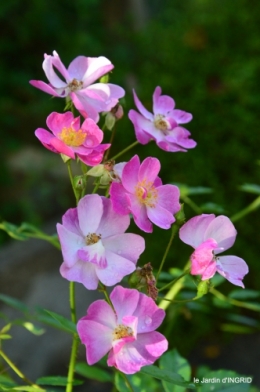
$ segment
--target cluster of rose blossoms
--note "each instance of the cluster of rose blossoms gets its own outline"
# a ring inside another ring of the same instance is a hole
[[[118,119],[122,114],[118,101],[125,93],[121,87],[108,83],[93,83],[113,69],[111,62],[105,57],[92,58],[81,56],[74,59],[66,69],[55,50],[52,55],[45,55],[42,67],[50,84],[34,80],[29,82],[34,86],[55,97],[64,98],[77,109],[84,118],[83,122],[70,111],[63,113],[52,112],[46,120],[49,131],[39,127],[34,134],[47,149],[71,159],[77,158],[86,165],[92,167],[86,174],[99,176],[100,183],[108,186],[110,198],[95,194],[83,195],[76,208],[69,209],[62,218],[62,224],[57,224],[57,229],[63,257],[60,273],[67,280],[81,283],[89,290],[97,290],[99,282],[106,286],[113,286],[137,269],[136,264],[139,257],[145,250],[145,241],[140,235],[127,233],[131,216],[138,227],[145,232],[152,233],[153,223],[163,229],[169,229],[175,221],[174,215],[181,209],[179,201],[180,194],[177,185],[163,185],[159,176],[160,164],[158,159],[149,156],[142,163],[136,154],[130,161],[113,164],[106,162],[101,163],[110,144],[102,144],[103,132],[97,124],[99,120],[99,113],[110,112]],[[154,299],[137,290],[116,286],[111,293],[109,303],[104,300],[95,301],[89,308],[86,316],[78,321],[77,328],[80,339],[86,347],[88,364],[94,364],[108,353],[108,366],[114,366],[126,374],[132,374],[139,371],[141,367],[152,364],[167,350],[168,342],[163,335],[155,331],[161,325],[166,313],[156,305]],[[235,256],[216,256],[221,252],[231,247],[235,240],[237,233],[231,221],[225,216],[215,217],[212,213],[193,217],[180,228],[180,239],[195,249],[191,256],[191,275],[201,275],[202,280],[210,279],[217,272],[235,285],[243,287],[242,279],[249,270],[245,261]],[[189,122],[192,118],[191,114],[175,108],[175,102],[171,97],[161,94],[161,87],[156,87],[153,96],[153,114],[146,110],[134,91],[134,101],[139,112],[131,109],[128,116],[133,124],[138,142],[145,145],[153,139],[160,149],[170,152],[185,151],[196,146],[196,142],[189,138],[190,132],[181,125]],[[59,78],[55,68],[64,79]]]

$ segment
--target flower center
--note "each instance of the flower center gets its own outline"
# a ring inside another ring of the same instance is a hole
[[[72,127],[66,128],[68,127],[64,127],[59,135],[60,138],[66,145],[70,146],[77,147],[83,144],[86,138],[87,134],[81,129],[77,130],[79,131],[74,130]]]
[[[92,245],[98,242],[101,238],[101,234],[91,233],[89,233],[85,238],[86,245]]]
[[[134,335],[133,332],[132,328],[124,325],[122,324],[120,324],[114,329],[113,334],[113,340],[116,340],[121,339],[126,337],[130,337]]]
[[[73,92],[81,89],[83,85],[83,82],[79,80],[75,79],[73,79],[68,85],[69,88],[71,92]]]
[[[158,114],[155,116],[154,123],[155,127],[160,130],[164,133],[168,133],[167,132],[170,127],[170,125],[163,115]]]
[[[135,194],[141,204],[145,204],[147,206],[152,208],[156,206],[156,201],[158,196],[158,192],[156,188],[154,187],[153,183],[148,181],[144,179],[135,186]]]

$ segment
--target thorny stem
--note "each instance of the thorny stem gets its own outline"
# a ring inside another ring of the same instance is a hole
[[[12,369],[25,383],[30,385],[38,389],[40,390],[38,391],[43,391],[43,389],[39,387],[39,386],[35,384],[26,377],[16,366],[6,354],[1,350],[0,351],[0,355]]]
[[[232,222],[238,221],[238,220],[242,218],[246,215],[252,212],[258,208],[260,207],[260,196],[258,196],[251,204],[242,210],[235,214],[230,218]]]
[[[173,240],[175,235],[177,232],[179,228],[180,227],[176,224],[173,224],[171,232],[171,235],[166,249],[164,254],[158,271],[156,277],[156,281],[158,281],[159,276],[163,267],[165,261],[171,246]]]
[[[117,154],[111,158],[109,159],[114,160],[118,158],[118,157],[122,155],[126,152],[133,148],[134,147],[140,143],[137,141],[136,141],[130,145]]]

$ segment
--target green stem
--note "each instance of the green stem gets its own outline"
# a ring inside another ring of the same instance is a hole
[[[186,273],[183,276],[179,277],[179,278],[175,284],[173,285],[166,295],[164,299],[160,302],[158,306],[162,309],[166,310],[167,308],[176,296],[181,290],[184,286],[184,281]],[[190,262],[189,260],[184,267],[184,272],[189,268]],[[193,299],[190,300],[194,300],[196,297]]]
[[[17,375],[19,377],[27,384],[28,384],[34,387],[39,389],[40,391],[44,391],[39,386],[35,384],[26,377],[16,366],[6,354],[1,350],[0,351],[0,355],[12,369]]]
[[[173,240],[175,235],[177,232],[179,228],[180,227],[176,224],[173,224],[171,232],[171,235],[166,249],[161,262],[158,272],[157,271],[156,281],[158,281],[159,277],[160,274],[162,269],[167,256],[171,246]]]
[[[67,162],[68,171],[71,184],[74,194],[74,195],[76,199],[76,203],[78,203],[78,198],[77,193],[74,186],[73,176],[71,168],[71,162],[69,159]]]
[[[76,361],[77,352],[79,341],[77,333],[76,333],[74,334],[73,335],[73,339],[71,353],[70,359],[69,366],[67,381],[66,392],[72,392],[73,388],[74,372]],[[69,285],[70,291],[70,304],[71,318],[72,322],[76,324],[76,316],[75,295],[75,282],[70,282],[70,287]]]
[[[112,145],[113,139],[114,141],[115,133],[115,128],[116,130],[115,125],[112,131],[109,143]],[[106,162],[108,158],[111,148],[111,145],[107,151],[106,151],[103,161]]]
[[[230,218],[232,222],[234,222],[242,218],[246,215],[252,212],[258,208],[260,207],[260,196],[258,196],[251,204],[244,209],[234,215]]]
[[[195,203],[187,196],[183,196],[182,199],[183,201],[193,209],[195,213],[200,214],[202,213],[202,211],[200,207]]]
[[[111,158],[109,159],[114,160],[118,158],[118,157],[122,155],[126,152],[133,148],[134,147],[140,143],[137,141],[136,141],[130,145],[117,154]]]
[[[100,179],[98,179],[96,184],[92,192],[92,194],[96,193],[97,189],[98,190],[100,183]]]
[[[105,296],[107,301],[112,308],[114,309],[113,305],[108,295],[106,288],[105,284],[104,286],[101,282],[99,282],[100,290],[101,291],[103,292]]]
[[[190,268],[186,270],[178,277],[164,286],[158,290],[158,292],[162,291],[176,283],[177,281],[186,275],[190,272]]]
[[[241,307],[255,311],[258,311],[259,313],[259,306],[255,306],[255,305],[251,303],[247,303],[234,299],[228,297],[223,294],[217,290],[213,288],[211,288],[210,291],[213,295],[215,295],[218,299],[229,303],[232,305]]]

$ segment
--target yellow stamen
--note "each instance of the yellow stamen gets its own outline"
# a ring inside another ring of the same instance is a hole
[[[60,139],[67,145],[70,146],[77,147],[83,144],[86,138],[87,134],[81,129],[80,129],[77,131],[71,127],[67,128],[68,127],[64,127],[59,135]]]
[[[157,114],[159,115],[156,115],[154,122],[155,127],[158,129],[162,131],[167,131],[169,129],[169,125],[167,121],[165,119],[163,115]]]
[[[133,332],[132,328],[121,324],[120,324],[114,329],[113,334],[113,340],[116,340],[121,339],[125,337],[128,337],[133,336]]]
[[[156,201],[158,197],[158,192],[156,188],[154,187],[153,183],[145,179],[137,183],[135,190],[135,194],[141,204],[144,204],[150,207],[154,208],[156,205]]]
[[[86,237],[85,239],[86,245],[91,245],[96,243],[101,239],[101,235],[99,234],[93,233],[89,233]]]

